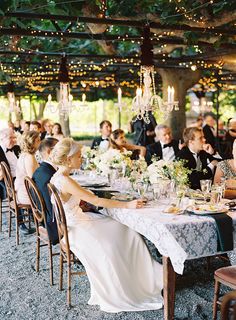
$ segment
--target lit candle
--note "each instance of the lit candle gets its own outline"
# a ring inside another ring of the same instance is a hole
[[[120,87],[118,89],[118,104],[121,105],[122,101],[122,91]]]
[[[136,93],[136,100],[138,105],[142,104],[141,103],[142,90],[139,86],[139,88],[137,88]]]
[[[69,94],[69,100],[71,103],[73,99],[73,95]]]
[[[168,91],[167,89],[168,93],[168,97],[167,102],[170,103],[171,103],[171,88],[172,87],[168,86]]]
[[[174,95],[175,91],[173,85],[172,87],[172,91],[171,102],[174,103]]]
[[[52,95],[50,93],[48,96],[48,102],[51,102],[52,100]]]
[[[84,92],[82,95],[82,102],[85,103],[86,99],[86,94]]]

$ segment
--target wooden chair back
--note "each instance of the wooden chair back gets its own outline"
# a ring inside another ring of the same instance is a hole
[[[39,233],[38,231],[39,225],[43,223],[45,228],[46,224],[45,211],[45,203],[42,197],[40,192],[37,187],[34,181],[30,177],[26,176],[24,180],[24,182],[30,201],[31,207],[33,214],[37,234]]]
[[[9,206],[13,206],[17,213],[17,202],[13,179],[11,174],[9,166],[3,161],[2,163],[1,161],[1,168],[5,185],[7,193],[7,197],[9,204]]]
[[[223,320],[236,319],[236,291],[233,291],[223,296],[221,307],[221,319]]]
[[[58,231],[59,241],[61,249],[66,253],[68,259],[70,259],[70,247],[68,235],[66,218],[64,210],[58,191],[54,185],[50,183],[48,184],[49,194],[51,195],[51,199],[52,203],[53,213],[56,218]]]

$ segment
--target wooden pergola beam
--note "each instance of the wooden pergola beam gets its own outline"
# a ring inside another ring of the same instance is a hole
[[[174,30],[189,31],[203,33],[215,34],[236,35],[236,31],[234,27],[230,28],[216,27],[213,28],[209,27],[208,28],[194,27],[182,24],[174,25],[163,24],[151,21],[124,20],[118,19],[100,18],[90,17],[76,16],[72,16],[54,15],[20,12],[8,12],[4,14],[7,17],[14,17],[27,19],[34,20],[40,20],[42,19],[54,21],[65,21],[69,22],[101,24],[110,25],[114,25],[134,27],[143,28],[148,22],[151,28],[163,30]]]

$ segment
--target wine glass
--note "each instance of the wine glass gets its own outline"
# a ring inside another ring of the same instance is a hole
[[[209,195],[211,188],[212,181],[207,179],[208,180],[200,180],[200,182],[201,190],[204,196],[204,201],[206,201],[207,197],[207,195]]]
[[[148,184],[146,182],[142,181],[138,181],[136,184],[137,190],[140,197],[143,198],[147,190],[148,186]]]

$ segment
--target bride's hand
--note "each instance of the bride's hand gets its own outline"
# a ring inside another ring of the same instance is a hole
[[[142,199],[137,199],[135,200],[134,200],[127,202],[127,208],[130,209],[142,208],[144,204],[144,200]]]

